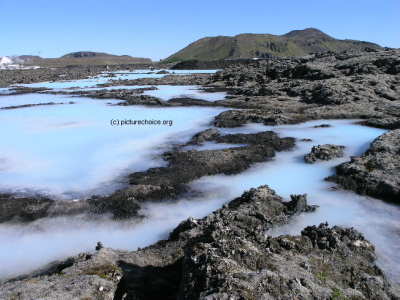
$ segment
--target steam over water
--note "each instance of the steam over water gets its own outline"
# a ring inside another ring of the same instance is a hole
[[[269,127],[257,123],[240,128],[220,129],[223,134],[242,132],[246,133],[273,130],[283,137],[296,137],[296,147],[290,151],[278,152],[275,158],[270,161],[253,165],[249,170],[237,175],[219,175],[202,178],[191,184],[195,197],[184,196],[175,203],[147,203],[140,212],[148,217],[141,223],[132,220],[120,222],[113,221],[107,216],[96,217],[85,215],[38,220],[28,224],[0,224],[0,279],[30,271],[46,263],[85,251],[93,251],[97,242],[102,241],[105,246],[129,250],[135,250],[167,237],[169,232],[183,220],[190,216],[200,218],[218,208],[224,203],[241,195],[245,190],[267,184],[286,200],[290,200],[290,194],[308,194],[308,203],[320,205],[316,212],[299,215],[291,223],[266,233],[272,235],[289,234],[299,234],[304,227],[328,221],[330,225],[353,226],[375,244],[379,264],[394,281],[400,281],[400,207],[371,198],[359,196],[351,192],[332,190],[333,184],[322,180],[334,172],[333,166],[349,160],[350,155],[361,155],[376,137],[382,134],[383,130],[354,125],[352,120],[325,120],[293,125]],[[17,105],[21,103],[62,102],[67,104],[52,106],[42,106],[0,111],[0,133],[0,190],[5,191],[33,192],[47,194],[59,199],[69,199],[110,192],[121,186],[124,175],[166,163],[156,157],[175,143],[188,141],[193,134],[211,127],[209,123],[223,108],[149,108],[137,106],[110,106],[114,101],[34,94],[19,96],[0,96],[0,106],[9,106],[10,101]],[[303,156],[310,152],[312,145],[331,143],[345,146],[344,157],[311,165],[304,162]],[[140,125],[112,126],[111,120],[119,120],[136,119],[173,120],[173,125]],[[214,143],[206,143],[197,150],[224,148]],[[331,128],[313,128],[322,123],[332,124]],[[300,139],[313,139],[311,143]],[[173,94],[166,90],[169,98]],[[77,104],[68,104],[72,100]]]

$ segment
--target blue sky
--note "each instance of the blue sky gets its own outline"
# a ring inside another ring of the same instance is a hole
[[[59,57],[70,52],[81,51],[94,51],[120,55],[126,54],[137,57],[148,57],[155,61],[165,58],[202,37],[223,35],[232,36],[242,33],[267,33],[281,35],[293,30],[314,27],[337,39],[355,39],[373,42],[383,46],[400,48],[400,0],[333,0],[283,0],[279,1],[259,0],[199,0],[195,1],[185,0],[0,0],[0,56],[17,55],[39,55],[43,57]]]

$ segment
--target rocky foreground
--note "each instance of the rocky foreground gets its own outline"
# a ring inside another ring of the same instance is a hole
[[[374,246],[355,230],[338,227],[330,227],[326,224],[306,227],[299,236],[286,236],[274,237],[264,234],[269,228],[288,222],[294,215],[313,211],[317,207],[307,205],[306,195],[291,195],[291,202],[285,202],[267,186],[262,186],[257,189],[252,189],[202,219],[187,219],[172,231],[167,239],[145,248],[130,252],[105,248],[99,243],[95,254],[83,253],[60,262],[55,262],[36,272],[13,279],[1,285],[0,294],[1,299],[190,299],[400,299],[389,293],[386,278],[375,264]]]

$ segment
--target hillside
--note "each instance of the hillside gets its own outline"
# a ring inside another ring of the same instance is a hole
[[[88,66],[111,65],[116,65],[141,64],[146,63],[148,64],[153,62],[148,58],[143,58],[133,57],[126,55],[119,56],[105,53],[86,51],[78,51],[80,52],[75,52],[64,55],[59,58],[42,58],[38,56],[22,56],[19,58],[24,58],[24,65],[29,66],[36,65],[42,67],[54,67],[77,66]]]
[[[346,50],[350,48],[359,49],[366,47],[377,49],[382,49],[379,45],[368,42],[353,40],[341,40],[333,38],[319,30],[312,28],[301,30],[295,30],[283,35],[261,34],[240,34],[233,37],[224,36],[210,37],[206,37],[192,43],[183,49],[165,59],[163,62],[173,62],[197,59],[207,61],[214,60],[231,59],[254,58],[283,57],[293,57],[303,55],[312,52],[330,51],[339,52]]]

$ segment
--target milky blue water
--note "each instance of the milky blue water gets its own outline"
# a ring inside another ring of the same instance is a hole
[[[0,127],[8,129],[0,131],[0,183],[0,191],[11,190],[17,192],[33,192],[66,199],[87,196],[93,193],[108,193],[120,186],[121,177],[130,173],[147,169],[165,163],[155,157],[165,151],[167,146],[179,141],[183,137],[189,138],[201,128],[211,122],[214,116],[224,109],[218,108],[199,108],[194,111],[189,107],[159,109],[140,106],[118,106],[107,104],[119,102],[115,100],[97,100],[81,98],[70,98],[65,96],[36,94],[31,96],[35,102],[67,102],[72,99],[76,103],[50,106],[40,106],[1,111]],[[159,121],[160,125],[121,125],[124,120],[151,121]],[[29,95],[16,96],[16,103],[25,103]],[[120,126],[111,124],[120,120]]]
[[[208,93],[201,90],[198,90],[199,86],[167,86],[164,85],[160,86],[156,86],[158,90],[149,90],[144,92],[144,94],[160,98],[167,101],[173,98],[179,98],[183,97],[194,98],[205,100],[213,102],[215,101],[222,100],[227,96],[227,93],[225,92]]]
[[[14,92],[9,89],[11,88],[0,88],[0,95],[3,94],[8,94]]]
[[[102,87],[84,88],[72,88],[64,91],[70,92],[79,91],[87,91],[104,90],[110,90],[129,89],[138,89],[149,88],[152,86],[141,86],[137,85],[133,86],[128,86],[123,85],[119,86]]]
[[[290,125],[276,126],[275,127],[258,124],[252,124],[240,130],[234,129],[220,129],[223,133],[246,132],[256,132],[264,130],[272,130],[284,137],[295,137],[297,140],[295,150],[287,152],[277,153],[277,158],[270,162],[264,168],[264,164],[257,165],[250,171],[234,176],[215,176],[199,181],[205,184],[209,187],[213,182],[217,182],[218,186],[228,185],[231,196],[239,194],[244,190],[267,183],[280,195],[289,198],[289,195],[295,193],[306,193],[315,188],[317,182],[319,188],[323,188],[331,184],[318,180],[332,174],[332,167],[342,162],[347,161],[351,155],[360,155],[368,148],[371,141],[386,131],[353,124],[354,120],[331,120],[321,121],[322,120],[303,123],[294,126]],[[326,162],[322,162],[317,164],[305,164],[303,156],[311,151],[312,145],[321,145],[327,143],[331,143],[345,146],[344,153],[344,158],[340,158]],[[323,124],[325,122],[334,125],[328,128],[314,128],[315,125]],[[308,142],[300,141],[303,139],[312,139],[312,142]],[[252,171],[255,167],[256,172]],[[308,176],[301,176],[305,174]]]
[[[102,76],[97,76],[92,78],[80,80],[63,80],[52,82],[46,82],[30,84],[23,84],[20,86],[27,86],[36,88],[41,87],[52,89],[60,89],[83,88],[89,88],[94,87],[99,84],[102,84],[118,80],[132,80],[142,78],[161,78],[167,75],[184,75],[202,73],[207,73],[211,74],[216,72],[216,70],[181,70],[169,71],[169,74],[157,74],[160,70],[153,71],[143,70],[136,70],[132,72],[130,71],[104,72]],[[110,74],[115,75],[110,77],[109,76]]]
[[[361,155],[373,140],[385,131],[356,125],[352,120],[326,120],[308,122],[301,124],[270,127],[259,124],[252,124],[241,128],[220,129],[223,134],[234,133],[251,133],[273,129],[282,137],[291,136],[296,138],[296,148],[278,153],[272,161],[253,165],[249,170],[237,175],[219,175],[202,178],[192,183],[191,187],[199,192],[200,196],[190,198],[183,197],[175,203],[145,204],[141,213],[149,217],[139,224],[132,220],[121,222],[112,221],[108,216],[96,217],[85,215],[38,220],[29,224],[0,224],[0,235],[2,239],[0,246],[0,278],[21,274],[56,259],[60,259],[85,251],[93,251],[98,240],[108,247],[131,250],[148,245],[166,236],[181,221],[189,216],[200,218],[251,188],[267,184],[286,200],[290,200],[290,194],[308,194],[308,203],[321,205],[316,212],[297,217],[287,226],[276,228],[266,234],[278,235],[286,233],[297,234],[306,226],[328,221],[331,225],[352,226],[359,230],[376,245],[379,265],[395,280],[400,281],[400,207],[371,198],[359,196],[351,192],[331,190],[333,183],[324,182],[324,178],[334,173],[333,166],[349,160],[350,155]],[[97,100],[73,97],[35,94],[0,97],[0,106],[18,105],[22,103],[59,102],[67,103],[71,100],[77,103],[52,106],[42,106],[11,110],[0,110],[0,125],[4,130],[0,131],[0,191],[39,192],[60,199],[72,199],[94,194],[108,193],[123,185],[124,175],[166,163],[156,157],[174,144],[188,142],[193,134],[211,127],[209,123],[223,108],[152,108],[137,106],[113,106],[117,100]],[[304,162],[303,156],[310,152],[312,145],[331,143],[345,146],[344,157],[311,165]],[[161,126],[143,125],[112,126],[112,121],[149,119],[173,122]],[[208,142],[201,146],[191,147],[197,150],[220,149],[229,146]],[[332,124],[331,128],[313,128],[322,123]],[[175,86],[163,91],[170,97]],[[306,143],[300,139],[313,139]]]
[[[51,89],[55,91],[65,91],[70,92],[79,90],[83,90],[87,91],[103,89],[107,90],[116,89],[132,89],[145,88],[149,86],[123,86],[100,87],[97,85],[120,80],[132,80],[142,78],[160,78],[169,75],[185,75],[201,73],[206,73],[210,74],[216,72],[216,70],[180,70],[168,71],[170,74],[157,74],[158,71],[138,70],[133,72],[127,71],[112,72],[113,77],[107,77],[109,73],[105,72],[103,76],[99,76],[88,79],[80,80],[70,80],[29,84],[25,84],[19,85],[35,88],[41,87]],[[209,93],[199,90],[200,86],[170,86],[162,85],[157,87],[157,90],[144,91],[144,94],[160,98],[167,101],[173,98],[184,97],[195,98],[210,101],[224,100],[227,95],[225,92]],[[7,94],[9,89],[0,90],[0,93]],[[38,102],[32,102],[33,105]]]
[[[20,95],[6,95],[0,97],[0,108],[14,106],[25,105],[29,104],[50,103],[50,102],[57,103],[62,103],[66,104],[75,99],[63,96],[57,97],[52,96],[54,95],[40,94],[22,94]],[[1,115],[6,116],[10,113],[4,113]]]
[[[89,79],[81,80],[69,80],[61,81],[49,82],[45,82],[30,84],[24,84],[20,86],[28,86],[33,88],[37,88],[41,87],[51,89],[56,89],[54,90],[60,89],[81,88],[91,87],[95,86],[99,84],[103,84],[109,82],[110,78],[104,77],[98,77]]]

